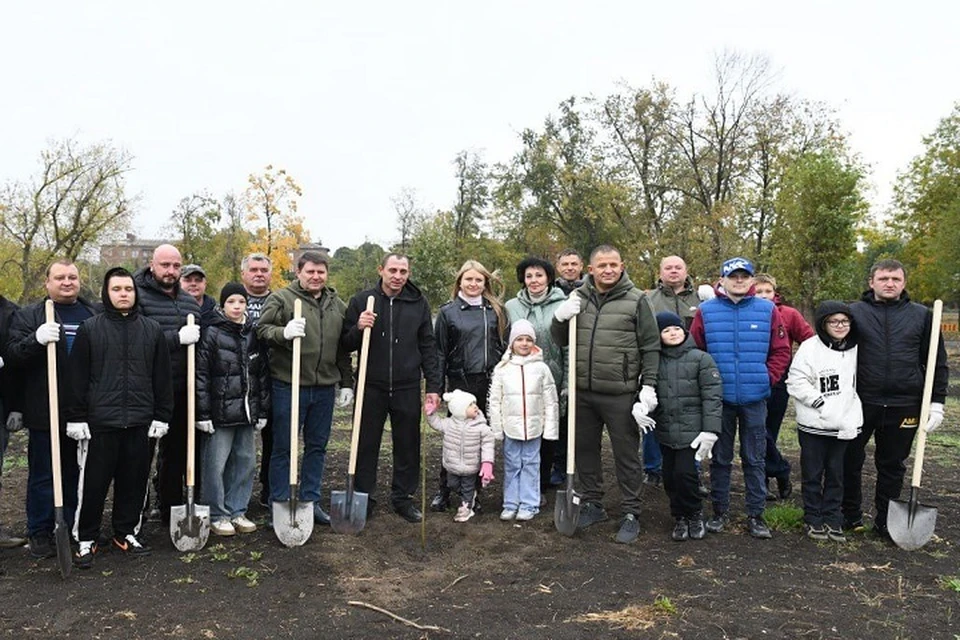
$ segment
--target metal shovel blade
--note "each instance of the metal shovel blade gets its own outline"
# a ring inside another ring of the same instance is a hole
[[[348,489],[344,491],[331,491],[331,509],[330,513],[331,527],[335,532],[343,534],[358,534],[365,527],[368,502],[368,493],[353,491],[353,477],[348,477]]]
[[[931,539],[935,528],[937,512],[936,508],[919,504],[919,491],[917,487],[911,487],[909,502],[894,500],[889,501],[887,527],[892,540],[902,549],[912,551],[921,548]]]
[[[171,506],[171,516],[169,525],[171,540],[177,550],[182,552],[189,551],[195,551],[203,549],[208,540],[210,529],[210,512],[208,506],[191,504],[188,500],[188,505]]]
[[[314,525],[314,507],[313,502],[301,501],[293,498],[289,501],[272,501],[272,507],[273,525],[274,531],[281,543],[287,547],[302,546],[311,536]]]
[[[65,578],[69,576],[72,568],[72,553],[70,543],[69,532],[63,514],[63,507],[55,507],[55,524],[54,535],[59,569],[62,577]]]
[[[556,493],[554,520],[556,528],[561,534],[568,536],[573,536],[577,530],[581,503],[581,496],[573,490],[573,474],[567,474],[566,489]]]

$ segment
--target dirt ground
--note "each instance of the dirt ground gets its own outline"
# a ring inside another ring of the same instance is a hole
[[[188,554],[176,552],[160,525],[148,525],[144,536],[155,552],[142,560],[101,554],[93,569],[61,579],[54,560],[33,561],[26,549],[0,551],[0,638],[595,638],[960,638],[960,401],[950,399],[947,423],[929,442],[924,478],[923,501],[938,508],[936,537],[920,551],[906,552],[863,532],[844,544],[812,542],[788,523],[800,504],[799,487],[787,506],[770,504],[768,521],[785,520],[769,541],[753,540],[742,531],[742,478],[735,473],[733,506],[736,523],[732,531],[699,541],[671,542],[667,500],[661,489],[644,487],[646,510],[639,539],[629,546],[613,542],[619,510],[609,451],[606,504],[612,519],[567,539],[553,527],[553,492],[546,509],[529,524],[499,522],[500,479],[485,494],[486,513],[465,524],[453,523],[451,514],[428,514],[425,548],[421,546],[420,526],[405,523],[380,501],[377,512],[358,536],[343,536],[319,526],[304,547],[285,549],[266,525],[252,534],[225,539],[212,536],[204,551]],[[25,526],[22,503],[26,476],[26,437],[14,436],[4,471],[0,521],[18,531]],[[350,417],[338,413],[323,493],[344,488]],[[781,440],[796,469],[800,464],[789,414]],[[439,458],[439,438],[428,438],[429,493]],[[380,492],[389,485],[389,447],[381,458]],[[257,505],[248,514],[264,526],[267,512]],[[865,489],[873,486],[872,470],[865,479]]]

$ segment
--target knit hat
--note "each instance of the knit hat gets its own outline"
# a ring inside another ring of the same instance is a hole
[[[678,327],[685,331],[686,331],[683,320],[676,314],[672,312],[659,312],[656,316],[658,327],[661,332],[668,327]]]
[[[512,323],[511,327],[508,344],[512,345],[517,338],[521,336],[528,336],[536,343],[536,336],[534,327],[527,319],[520,319]]]
[[[452,416],[462,420],[466,419],[467,408],[472,404],[476,404],[476,398],[473,394],[457,389],[451,392],[444,393],[443,398]]]
[[[229,282],[221,289],[220,296],[220,306],[223,307],[226,301],[230,296],[239,294],[246,298],[246,290],[242,284],[237,282]]]

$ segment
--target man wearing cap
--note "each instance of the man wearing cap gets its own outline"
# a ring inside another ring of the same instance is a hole
[[[747,258],[737,257],[723,262],[716,298],[701,303],[694,317],[690,330],[698,347],[711,355],[719,367],[723,388],[722,431],[714,449],[711,467],[711,493],[714,515],[705,525],[710,533],[719,533],[729,524],[730,482],[735,438],[739,429],[741,461],[746,489],[747,528],[751,536],[762,539],[772,537],[763,517],[766,499],[765,459],[766,445],[766,401],[773,385],[782,378],[791,357],[790,343],[780,315],[773,302],[754,296],[754,266]]]
[[[201,312],[199,320],[201,326],[208,326],[216,317],[217,304],[214,298],[206,294],[207,285],[206,274],[200,265],[194,264],[188,264],[182,268],[180,279],[181,288],[193,297],[200,306]]]

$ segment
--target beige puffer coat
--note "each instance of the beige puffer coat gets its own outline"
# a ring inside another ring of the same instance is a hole
[[[437,413],[427,416],[428,425],[443,434],[442,463],[447,472],[456,475],[464,475],[477,474],[480,470],[481,462],[494,462],[495,437],[482,412],[478,412],[475,418],[462,420],[454,417],[441,418]]]
[[[514,355],[509,350],[493,370],[488,405],[490,416],[490,425],[499,440],[504,434],[511,439],[526,441],[542,437],[548,440],[557,440],[559,436],[559,413],[557,389],[549,367],[544,361],[542,352],[539,347],[535,347],[529,356]]]

